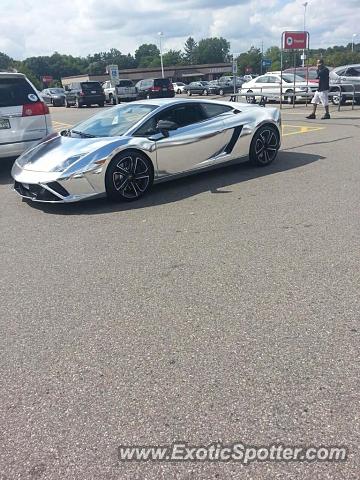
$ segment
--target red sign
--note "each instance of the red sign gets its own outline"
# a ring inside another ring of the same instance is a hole
[[[307,40],[308,36],[307,32],[293,32],[287,31],[283,33],[284,42],[283,49],[285,50],[306,49],[307,47]]]
[[[247,66],[245,69],[245,73],[247,74],[252,73],[253,69],[251,66]]]
[[[48,83],[52,82],[53,78],[52,76],[48,75],[42,77],[42,82],[44,83]]]

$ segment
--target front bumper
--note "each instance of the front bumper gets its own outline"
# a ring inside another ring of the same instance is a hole
[[[14,190],[22,197],[26,199],[38,202],[53,203],[71,203],[94,198],[105,196],[105,186],[102,192],[96,190],[85,174],[76,177],[62,178],[60,172],[39,172],[22,169],[15,162],[11,173],[14,180]]]

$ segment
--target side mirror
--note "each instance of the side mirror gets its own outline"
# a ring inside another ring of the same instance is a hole
[[[166,120],[159,120],[156,126],[157,130],[158,130],[162,133],[164,137],[168,137],[169,135],[169,131],[176,130],[178,127],[178,125],[174,122]]]

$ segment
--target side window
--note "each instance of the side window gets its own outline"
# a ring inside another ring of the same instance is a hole
[[[206,118],[200,104],[190,104],[188,105],[179,105],[168,109],[151,118],[146,122],[135,132],[134,136],[142,136],[146,137],[160,132],[155,128],[159,120],[166,120],[174,122],[180,127],[182,127],[202,121]]]
[[[203,102],[202,107],[205,112],[206,117],[209,119],[230,111],[232,110],[232,107],[216,104],[204,103]]]
[[[266,78],[267,77],[262,76],[258,77],[255,81],[255,83],[266,83]]]
[[[342,69],[335,72],[338,76],[343,76],[345,73],[345,69]]]
[[[360,76],[360,69],[358,69],[354,67],[349,67],[346,72],[346,76],[356,77]]]

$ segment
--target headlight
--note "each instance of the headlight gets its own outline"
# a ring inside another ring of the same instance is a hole
[[[56,172],[61,172],[68,169],[71,166],[87,154],[87,151],[86,153],[82,153],[77,155],[72,156],[63,161],[54,167],[51,171]]]

